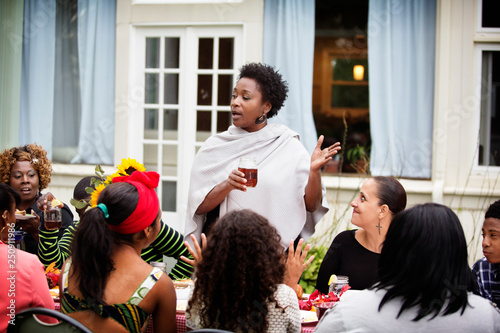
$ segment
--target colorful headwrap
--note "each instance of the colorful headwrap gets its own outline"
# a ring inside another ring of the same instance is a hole
[[[137,206],[132,214],[124,221],[118,225],[109,225],[109,228],[114,231],[121,234],[133,234],[145,229],[156,219],[159,211],[159,201],[156,193],[154,189],[158,186],[159,180],[159,173],[151,171],[145,172],[135,171],[129,176],[113,177],[113,183],[125,182],[133,185],[136,187],[139,194],[139,198]]]

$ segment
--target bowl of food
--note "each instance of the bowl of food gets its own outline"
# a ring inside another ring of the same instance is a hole
[[[338,302],[328,301],[322,301],[320,302],[313,302],[313,305],[316,310],[316,314],[319,321],[321,318],[327,310],[333,308],[337,303]]]

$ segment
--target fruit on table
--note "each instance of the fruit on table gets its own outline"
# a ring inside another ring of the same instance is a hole
[[[337,276],[334,274],[332,274],[329,280],[328,285],[330,285],[332,283],[336,283],[337,281]]]
[[[301,300],[303,295],[303,287],[299,284],[297,284],[295,288],[295,291],[299,300]]]
[[[60,200],[56,199],[55,199],[51,201],[51,206],[54,207],[58,207],[62,208],[63,206],[62,202]]]

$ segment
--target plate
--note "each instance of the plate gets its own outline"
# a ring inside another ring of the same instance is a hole
[[[179,313],[185,313],[187,307],[188,301],[189,300],[177,300],[176,308],[176,312]]]
[[[53,300],[57,302],[59,301],[59,296],[60,296],[59,292],[59,288],[57,286],[56,288],[50,289],[49,290]]]
[[[317,315],[315,311],[312,311],[300,310],[301,319],[302,325],[306,326],[309,325],[315,325],[319,322],[318,321]]]
[[[15,214],[16,220],[27,220],[37,218],[34,215],[30,214],[23,215],[19,214]]]

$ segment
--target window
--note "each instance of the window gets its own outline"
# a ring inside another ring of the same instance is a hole
[[[134,107],[129,123],[134,144],[130,145],[130,155],[143,161],[146,169],[160,173],[160,185],[158,191],[164,216],[172,227],[183,225],[182,217],[183,209],[179,205],[186,202],[190,170],[195,154],[206,139],[215,133],[225,131],[231,123],[230,102],[232,90],[235,83],[238,67],[242,65],[241,46],[241,36],[242,30],[240,26],[215,27],[137,27],[135,53],[131,63],[135,65],[132,75],[130,91],[139,90],[140,102]]]
[[[478,107],[480,108],[479,115],[479,142],[477,162],[479,166],[500,166],[500,54],[500,23],[495,10],[498,2],[493,0],[484,0],[477,3],[477,22],[475,42],[475,53],[476,69],[475,73],[477,80],[476,87],[480,90]]]
[[[478,164],[485,166],[500,166],[500,131],[498,130],[500,127],[500,50],[496,51],[492,51],[482,50],[481,61],[481,75],[480,124]]]
[[[326,0],[316,0],[316,28],[313,83],[313,114],[318,135],[325,135],[325,145],[339,141],[343,144],[342,154],[338,155],[336,160],[331,162],[325,167],[324,172],[330,173],[343,172],[356,172],[363,173],[367,172],[370,142],[369,119],[369,85],[366,29],[368,18],[368,0],[344,1],[337,2]]]

